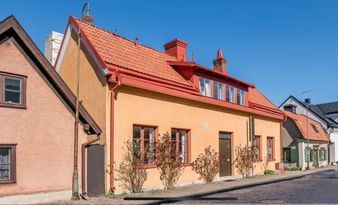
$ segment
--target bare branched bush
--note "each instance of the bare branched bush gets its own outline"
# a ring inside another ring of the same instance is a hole
[[[158,141],[157,139],[156,148],[157,153],[156,164],[158,169],[160,173],[160,179],[165,189],[169,189],[173,188],[182,174],[183,172],[183,168],[180,164],[180,160],[176,152],[176,147],[175,143],[172,143],[169,133],[165,133]]]
[[[236,156],[235,161],[234,159],[235,166],[237,169],[238,173],[242,175],[243,178],[250,177],[252,171],[254,167],[253,157],[254,155],[254,149],[246,145],[243,147],[240,146],[242,145],[238,145],[235,150]]]
[[[118,174],[118,181],[121,181],[121,188],[128,190],[131,193],[137,193],[142,192],[142,189],[143,185],[147,178],[147,174],[146,169],[142,169],[142,162],[141,145],[140,140],[132,141],[127,141],[125,143],[126,147],[124,149],[124,153],[122,158],[122,162],[120,163],[119,168],[115,170]]]
[[[263,169],[264,173],[267,169],[269,164],[269,159],[268,161],[267,157],[264,157],[264,158],[260,164]]]
[[[219,156],[217,152],[213,149],[212,150],[210,144],[206,149],[205,147],[204,153],[199,154],[197,158],[193,161],[192,166],[192,170],[196,172],[196,173],[200,175],[200,179],[202,179],[207,183],[208,183],[212,182],[218,173],[219,171]]]

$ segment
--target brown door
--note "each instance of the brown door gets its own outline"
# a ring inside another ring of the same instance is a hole
[[[104,176],[105,172],[104,171],[104,147],[103,145],[93,144],[88,147],[87,154],[87,192],[88,196],[97,196],[104,195],[105,191]]]
[[[231,133],[224,132],[220,132],[219,137],[219,148],[220,166],[219,173],[220,177],[227,176],[231,176]]]

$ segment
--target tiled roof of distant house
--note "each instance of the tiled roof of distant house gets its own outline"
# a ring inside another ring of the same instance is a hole
[[[328,135],[326,133],[322,127],[321,124],[303,115],[297,114],[287,111],[283,111],[287,117],[293,120],[298,128],[304,139],[307,139],[321,141],[329,141]],[[307,133],[307,129],[308,131],[308,136]]]

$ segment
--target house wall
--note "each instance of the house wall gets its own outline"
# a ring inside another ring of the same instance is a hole
[[[35,66],[29,62],[23,53],[10,39],[0,45],[0,71],[23,75],[27,76],[27,109],[21,109],[0,107],[0,144],[16,143],[16,183],[10,184],[0,184],[0,196],[6,195],[53,191],[60,190],[70,190],[72,177],[73,163],[73,146],[74,118],[72,114],[65,105],[62,100],[39,73]],[[83,131],[82,125],[79,128],[79,145],[87,140],[87,136]],[[81,166],[81,162],[79,158],[79,169]],[[81,169],[80,173],[79,177],[81,177]]]
[[[305,156],[305,150],[307,147],[307,142],[300,142],[298,143],[299,157],[299,167],[303,170],[305,170],[307,168],[307,164]],[[313,149],[314,146],[319,146],[319,150],[321,148],[325,148],[326,150],[326,156],[328,156],[328,143],[322,142],[310,142],[309,145],[310,149]],[[319,159],[319,167],[327,166],[328,164],[328,159],[324,160],[326,161],[320,161]],[[313,161],[309,163],[310,168],[316,168],[314,167],[314,163]],[[318,156],[319,158],[319,153]]]
[[[100,141],[98,143],[102,145],[110,144],[110,108],[111,104],[108,88],[105,77],[96,69],[97,65],[91,59],[90,54],[82,43],[80,53],[80,88],[79,97],[83,105],[102,130]],[[74,94],[76,91],[77,49],[77,36],[75,32],[67,32],[65,36],[63,46],[67,46],[62,49],[57,65],[57,71]],[[110,147],[105,145],[105,166],[100,168],[104,170],[108,167],[110,158]],[[105,174],[105,189],[109,190],[109,174]]]
[[[338,129],[334,129],[334,132],[329,135],[330,139],[330,140],[333,144],[330,147],[330,162],[337,162],[338,160]]]
[[[114,105],[115,111],[114,121],[115,123],[115,144],[114,149],[115,161],[117,166],[121,163],[124,144],[125,140],[132,139],[133,124],[158,126],[158,133],[162,135],[166,132],[171,132],[171,128],[182,128],[191,130],[191,150],[190,154],[192,161],[196,158],[198,154],[202,153],[207,146],[211,145],[218,152],[219,135],[219,131],[232,132],[232,161],[234,158],[234,146],[247,144],[248,140],[247,123],[248,125],[249,114],[211,105],[204,104],[175,97],[126,86],[122,86],[118,90],[117,98]],[[268,169],[275,170],[275,162],[280,162],[281,157],[280,142],[280,122],[266,118],[255,116],[255,132],[262,137],[262,158],[266,157],[267,147],[266,136],[272,136],[275,140],[275,161],[268,163]],[[148,174],[148,178],[145,184],[145,188],[158,188],[162,186],[159,178],[159,174],[156,168],[147,169]],[[190,166],[185,167],[183,176],[179,179],[179,184],[187,184],[197,180],[198,176],[192,171]],[[255,173],[263,173],[262,162],[256,163]],[[232,166],[232,174],[238,176],[237,170]],[[115,187],[120,191],[119,182],[115,182]]]
[[[110,105],[107,94],[108,94],[108,89],[106,85],[106,80],[102,74],[97,71],[96,66],[94,62],[90,60],[89,53],[85,51],[84,46],[85,45],[81,44],[82,47],[80,53],[80,85],[79,98],[83,105],[97,123],[102,130],[101,141],[103,145],[106,141],[106,137],[105,139],[107,129],[106,118],[109,114],[107,105]],[[64,40],[69,43],[62,45],[66,47],[65,52],[62,56],[62,60],[59,68],[57,71],[62,78],[68,86],[74,93],[76,92],[77,62],[77,36],[75,32],[71,32],[71,35],[67,34]]]

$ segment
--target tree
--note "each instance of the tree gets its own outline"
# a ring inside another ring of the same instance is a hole
[[[206,149],[205,147],[204,153],[199,154],[197,158],[193,161],[192,166],[192,170],[196,172],[196,173],[200,175],[200,179],[202,179],[207,183],[208,183],[212,182],[219,171],[219,157],[217,152],[213,149],[212,150],[210,144]]]
[[[128,190],[131,193],[137,193],[142,192],[142,189],[143,185],[147,178],[147,174],[146,169],[142,168],[142,160],[141,145],[140,140],[132,141],[127,140],[125,143],[126,147],[127,148],[124,148],[125,153],[123,154],[122,161],[119,166],[120,167],[116,170],[118,174],[118,181],[121,181],[121,188]]]
[[[242,175],[243,178],[248,177],[251,175],[251,171],[253,170],[254,166],[253,158],[254,154],[254,150],[253,148],[246,145],[243,147],[240,146],[242,145],[238,145],[235,150],[236,156],[235,161],[234,159],[235,166],[237,169],[238,173]]]
[[[158,169],[160,173],[160,179],[165,188],[165,189],[169,189],[173,188],[182,174],[183,172],[183,167],[181,166],[180,159],[177,154],[176,151],[176,144],[172,142],[169,133],[165,133],[156,143],[156,149],[157,153],[156,162]]]

